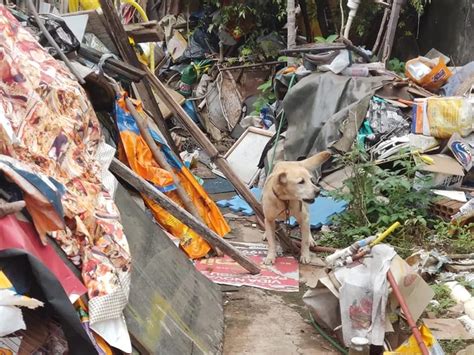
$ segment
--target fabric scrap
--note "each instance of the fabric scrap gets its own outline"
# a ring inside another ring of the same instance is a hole
[[[62,198],[66,228],[51,234],[72,261],[81,268],[83,280],[88,289],[91,325],[99,321],[120,322],[128,297],[131,259],[127,241],[120,223],[120,215],[110,194],[101,182],[101,168],[96,159],[97,150],[101,140],[100,125],[86,94],[66,67],[47,53],[32,36],[10,13],[5,6],[0,6],[0,105],[19,143],[14,145],[1,125],[0,128],[0,153],[17,158],[31,168],[57,180],[66,190]],[[128,353],[132,351],[130,342],[122,351]],[[127,337],[129,332],[124,332],[122,336]]]

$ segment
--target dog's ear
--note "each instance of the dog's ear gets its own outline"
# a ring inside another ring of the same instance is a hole
[[[300,162],[300,164],[308,170],[311,171],[322,165],[325,162],[331,157],[331,153],[328,151],[324,151],[315,155]]]
[[[288,181],[287,174],[286,172],[283,172],[278,175],[278,182],[283,185],[286,185]]]

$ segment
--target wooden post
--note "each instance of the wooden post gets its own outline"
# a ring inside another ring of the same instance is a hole
[[[208,138],[187,114],[184,110],[173,98],[162,83],[148,69],[148,75],[152,84],[162,100],[166,104],[205,152],[208,154],[211,159],[233,185],[237,191],[247,202],[254,211],[261,225],[264,219],[263,209],[260,204],[248,188],[238,177],[225,159],[220,155],[218,151]],[[284,250],[288,251],[295,255],[299,252],[294,247],[288,236],[279,231],[277,235]]]
[[[382,53],[382,62],[386,64],[389,61],[394,41],[396,31],[398,23],[401,10],[402,4],[404,0],[393,0],[391,11],[389,19],[387,31],[385,37],[383,44]]]
[[[138,191],[153,200],[179,220],[190,227],[212,246],[219,249],[225,254],[229,256],[252,274],[258,274],[261,270],[255,263],[242,254],[230,244],[185,210],[143,178],[139,176],[120,161],[114,158],[110,166],[111,171],[131,185]]]
[[[142,64],[139,60],[134,50],[129,42],[127,34],[120,20],[111,0],[99,0],[103,14],[108,26],[105,26],[110,36],[113,40],[123,60],[137,68],[142,68]],[[178,155],[179,153],[170,133],[167,128],[166,124],[150,84],[150,83],[146,76],[143,80],[136,85],[140,98],[146,108],[152,113],[152,117],[171,149]]]

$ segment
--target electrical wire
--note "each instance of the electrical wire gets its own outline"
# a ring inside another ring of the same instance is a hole
[[[127,4],[131,6],[139,13],[143,20],[144,21],[149,21],[148,17],[146,13],[140,5],[134,0],[121,0],[121,2]],[[150,70],[154,73],[155,65],[155,58],[154,54],[155,44],[151,42],[149,44],[150,55],[149,53],[149,66]]]

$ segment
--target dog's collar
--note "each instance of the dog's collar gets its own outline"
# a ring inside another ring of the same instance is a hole
[[[279,200],[284,203],[285,207],[284,211],[287,216],[287,220],[289,220],[289,208],[290,200],[285,200],[279,197],[275,190],[274,191],[274,187],[272,187],[272,191],[275,197]],[[300,211],[302,210],[302,206],[303,202],[304,201],[298,200],[300,203]]]
[[[272,191],[275,197],[279,200],[285,203],[285,204],[289,204],[289,200],[285,200],[279,197],[278,195],[274,189],[274,187],[272,187]]]

